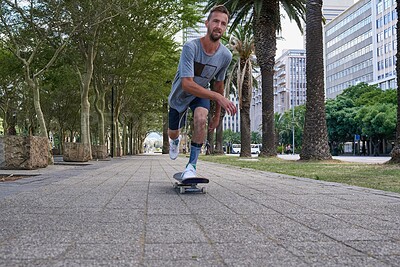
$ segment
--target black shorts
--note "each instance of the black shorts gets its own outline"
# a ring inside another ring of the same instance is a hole
[[[177,130],[181,128],[185,125],[185,118],[182,117],[185,113],[185,111],[181,113],[180,113],[175,109],[170,107],[169,112],[169,129],[173,130]],[[194,111],[197,107],[202,107],[207,109],[208,111],[210,108],[210,100],[196,97],[189,105],[189,106],[193,113]]]

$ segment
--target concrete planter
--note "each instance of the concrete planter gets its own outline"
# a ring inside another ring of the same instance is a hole
[[[78,143],[69,142],[65,142],[64,145],[63,160],[67,162],[86,162],[90,160],[91,158],[90,151],[90,147],[88,144]]]
[[[82,162],[86,162],[90,160],[91,160],[90,149],[90,145],[79,143],[73,143],[67,142],[64,145],[63,161]]]
[[[105,145],[92,145],[92,158],[95,159],[106,159],[108,156],[107,150],[107,146]]]
[[[46,137],[30,136],[3,136],[4,144],[4,160],[2,168],[5,169],[14,169],[29,170],[47,167],[49,162],[49,141]]]

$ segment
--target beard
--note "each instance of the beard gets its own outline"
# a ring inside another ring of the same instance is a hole
[[[220,40],[222,36],[223,35],[219,32],[217,32],[211,31],[209,28],[208,31],[209,34],[208,34],[211,41],[216,42]]]

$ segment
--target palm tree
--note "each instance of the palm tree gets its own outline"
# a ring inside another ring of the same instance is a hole
[[[231,13],[234,19],[230,31],[231,32],[243,21],[248,20],[253,27],[255,46],[255,53],[257,58],[257,62],[260,67],[262,79],[262,148],[260,156],[276,156],[275,138],[274,129],[274,107],[273,103],[274,99],[273,79],[276,49],[276,35],[281,29],[281,16],[279,7],[280,3],[290,19],[295,21],[300,29],[302,29],[301,22],[302,18],[304,21],[305,7],[305,0],[273,0],[269,1],[261,0],[209,0],[205,10],[209,10],[215,5],[222,4],[226,6]]]
[[[322,24],[323,20],[322,13],[322,0],[308,0],[306,8],[307,12],[306,17],[306,30],[312,34],[306,34],[306,62],[307,96],[305,121],[302,148],[300,155],[300,160],[327,160],[332,158],[329,147],[326,120],[325,104],[324,85],[323,45]]]
[[[400,45],[397,45],[396,62],[397,84],[397,116],[396,137],[396,143],[394,148],[392,149],[391,154],[391,158],[388,163],[394,163],[399,164],[400,162]],[[400,21],[398,18],[396,26],[397,39],[397,43],[400,44]],[[400,0],[396,0],[397,5],[396,8],[397,14],[400,14]]]
[[[227,89],[230,87],[232,78],[236,76],[236,87],[239,98],[240,120],[241,144],[241,150],[240,157],[251,157],[251,144],[250,121],[250,110],[252,91],[252,66],[251,57],[254,53],[254,40],[252,30],[247,23],[245,26],[239,25],[230,37],[229,42],[229,46],[237,60],[232,61],[233,65],[230,72],[236,72],[236,75],[228,75]]]

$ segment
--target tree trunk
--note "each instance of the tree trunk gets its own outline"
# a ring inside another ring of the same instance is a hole
[[[264,2],[261,8],[260,16],[255,16],[254,27],[255,51],[257,57],[257,61],[261,69],[262,83],[262,149],[259,156],[276,156],[274,122],[274,96],[273,81],[276,47],[276,22],[279,17],[279,1],[270,1],[270,4]]]
[[[125,123],[125,119],[122,125],[123,129],[122,130],[122,155],[127,155],[127,127]]]
[[[82,85],[81,90],[81,138],[80,142],[89,146],[90,147],[91,143],[90,136],[90,111],[89,92],[90,86],[92,79],[94,67],[95,51],[94,44],[88,44],[87,49],[84,54],[86,55],[85,62],[85,73],[81,77],[81,81]],[[91,148],[89,148],[90,153],[91,156]]]
[[[306,68],[307,90],[306,110],[302,148],[300,156],[300,160],[325,160],[332,159],[328,143],[328,138],[326,122],[325,102],[324,81],[323,43],[322,26],[322,0],[308,0],[306,8],[306,31],[310,34],[306,34],[306,60],[307,64]]]
[[[241,59],[240,64],[240,69],[244,72],[244,76],[243,83],[241,87],[241,93],[240,118],[241,142],[241,150],[240,157],[251,157],[251,143],[250,120],[250,115],[251,93],[251,85],[250,81],[251,77],[251,70],[248,65],[246,68],[246,59]]]
[[[48,137],[47,129],[43,113],[41,108],[40,99],[39,85],[38,85],[37,81],[28,76],[29,74],[29,66],[25,66],[27,69],[26,79],[29,86],[32,89],[33,93],[33,97],[34,107],[38,122],[40,127],[39,131],[40,133],[39,135],[43,137]]]
[[[98,141],[99,145],[104,145],[105,143],[105,121],[104,117],[105,101],[105,91],[99,81],[97,81],[99,84],[94,83],[94,88],[96,96],[95,97],[95,101],[94,105],[96,112],[98,116],[98,123],[97,121],[98,129]]]

